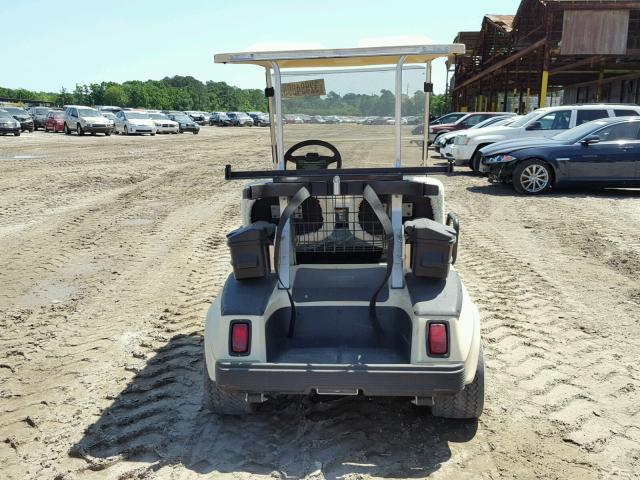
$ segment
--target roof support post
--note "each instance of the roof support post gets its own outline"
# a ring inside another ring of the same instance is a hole
[[[270,125],[271,148],[272,150],[272,161],[275,165],[278,163],[276,135],[275,129],[274,110],[274,105],[273,96],[267,96],[268,102]],[[273,88],[271,74],[271,70],[268,66],[265,69],[266,80],[266,84],[267,88]]]
[[[424,92],[424,108],[423,131],[423,141],[422,162],[422,166],[426,166],[428,158],[428,134],[430,119],[430,92]],[[425,82],[431,83],[431,62],[427,62],[425,69]],[[447,76],[448,78],[448,71]]]
[[[281,73],[279,65],[275,60],[271,62],[274,75],[274,97],[275,101],[276,133],[276,137],[277,165],[277,169],[281,170],[285,170],[283,144],[283,123],[281,89]]]
[[[403,65],[406,59],[406,55],[402,55],[398,60],[396,65],[395,82],[395,162],[394,167],[401,167],[401,121],[402,99],[402,71]]]

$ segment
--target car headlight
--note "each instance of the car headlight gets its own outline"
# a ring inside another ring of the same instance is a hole
[[[506,154],[502,154],[504,155],[498,155],[487,159],[486,163],[492,164],[499,163],[508,163],[512,161],[517,159],[516,157]]]
[[[459,135],[461,136],[457,136],[455,140],[455,143],[459,145],[467,145],[470,141],[470,137],[469,137],[465,135]]]

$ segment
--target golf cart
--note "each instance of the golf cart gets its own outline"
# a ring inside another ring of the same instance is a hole
[[[265,67],[274,170],[237,171],[227,164],[224,177],[229,180],[252,180],[242,190],[241,211],[242,227],[227,234],[233,271],[206,316],[205,341],[204,398],[211,411],[220,414],[243,414],[275,395],[353,395],[406,397],[418,406],[430,406],[434,416],[452,418],[478,418],[484,403],[484,368],[479,314],[455,269],[459,231],[458,216],[445,212],[443,183],[427,174],[446,171],[445,167],[426,167],[426,149],[410,144],[410,127],[401,121],[403,102],[421,101],[427,126],[431,62],[435,59],[465,52],[463,44],[418,46],[222,54],[215,56],[215,62],[259,65]],[[284,122],[284,114],[308,114],[313,106],[321,105],[323,114],[340,99],[366,98],[381,105],[387,102],[396,121],[373,127],[356,122],[292,124]],[[403,94],[407,78],[420,78],[420,89],[412,99]],[[392,82],[396,88],[369,95],[382,79]]]

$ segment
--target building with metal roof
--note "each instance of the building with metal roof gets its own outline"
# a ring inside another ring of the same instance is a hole
[[[454,42],[466,44],[466,54],[457,56],[450,64],[454,72],[450,86],[452,108],[456,110],[482,110],[527,112],[536,107],[555,104],[602,102],[636,103],[640,102],[640,0],[522,0],[515,15],[485,15],[479,32],[458,32]]]

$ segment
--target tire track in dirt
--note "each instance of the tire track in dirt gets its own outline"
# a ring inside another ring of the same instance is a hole
[[[531,207],[532,200],[518,202],[516,210],[526,232],[520,234],[512,229],[505,236],[504,221],[492,223],[492,216],[501,217],[502,212],[494,212],[490,201],[478,202],[463,195],[454,202],[466,225],[462,239],[462,253],[459,268],[483,315],[483,331],[489,368],[500,372],[499,390],[502,395],[492,394],[489,403],[504,404],[503,394],[517,400],[507,411],[508,416],[525,418],[541,439],[550,438],[579,446],[589,454],[589,464],[605,475],[615,474],[630,478],[640,467],[637,455],[640,445],[634,425],[637,421],[636,392],[640,386],[640,379],[629,360],[640,345],[636,338],[625,338],[621,335],[600,335],[588,326],[613,312],[599,310],[599,305],[586,302],[578,283],[568,284],[552,279],[548,264],[535,260],[540,256],[523,253],[522,244],[541,252],[546,242],[553,246],[557,240],[554,226],[538,223],[532,231],[529,220],[541,218],[536,207]],[[573,243],[574,252],[565,251],[549,257],[560,258],[576,253],[580,246]],[[539,243],[526,238],[528,231],[540,236]],[[590,323],[583,322],[584,317],[591,317]]]

